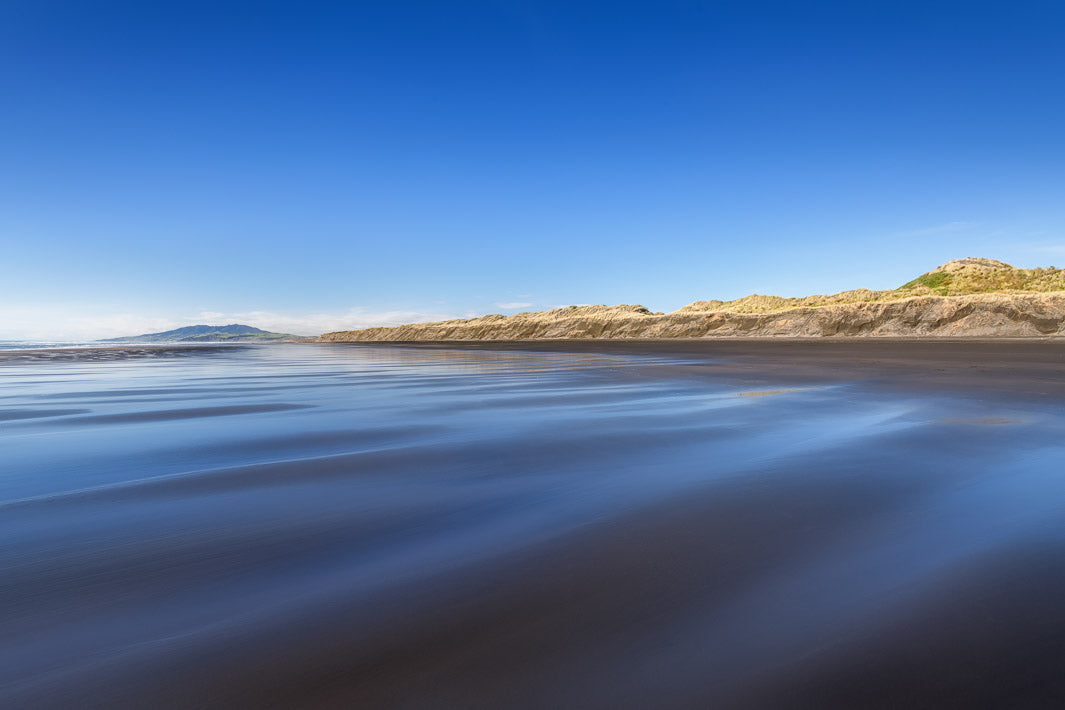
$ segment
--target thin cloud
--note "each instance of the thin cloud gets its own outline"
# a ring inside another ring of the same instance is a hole
[[[0,308],[0,340],[26,340],[48,342],[85,342],[105,338],[165,331],[188,324],[176,319],[125,313],[112,313],[72,312],[72,308],[51,306]]]
[[[361,307],[356,307],[341,313],[284,314],[266,311],[230,312],[226,313],[206,312],[200,314],[200,318],[210,315],[214,323],[240,323],[272,331],[302,335],[317,335],[328,332],[400,325],[410,323],[446,320],[459,317],[452,313],[431,312],[412,310],[399,310],[377,311]]]
[[[1030,250],[1040,253],[1049,254],[1065,254],[1065,244],[1050,244],[1044,245],[1030,247]]]
[[[103,308],[50,305],[46,306],[0,308],[0,340],[25,340],[47,342],[81,342],[159,332],[196,324],[222,325],[240,323],[275,332],[312,336],[328,332],[452,319],[461,316],[450,313],[410,310],[377,311],[359,306],[337,313],[324,312],[299,314],[258,311],[227,312],[210,310],[178,317],[161,317],[132,313],[109,313]]]
[[[531,302],[502,302],[500,303],[495,303],[494,305],[499,308],[506,310],[512,310],[529,307],[533,305]]]
[[[893,236],[924,236],[968,230],[981,226],[982,223],[973,221],[952,221],[947,223],[898,232]]]

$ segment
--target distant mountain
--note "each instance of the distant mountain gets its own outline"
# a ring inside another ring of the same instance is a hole
[[[231,324],[222,326],[206,325],[194,325],[163,332],[108,339],[97,341],[111,343],[132,343],[217,342],[275,342],[299,338],[300,336],[266,331],[251,326],[239,324]]]

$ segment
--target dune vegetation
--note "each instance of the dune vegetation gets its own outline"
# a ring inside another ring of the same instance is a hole
[[[886,290],[854,289],[829,295],[815,295],[793,298],[754,294],[731,301],[698,301],[682,308],[678,312],[724,311],[739,313],[770,313],[792,308],[861,303],[882,303],[920,296],[955,296],[992,293],[1013,294],[1065,291],[1065,269],[1049,268],[1021,269],[997,260],[979,258],[967,258],[949,262],[906,283],[896,289]]]
[[[993,337],[1000,336],[1025,337],[1065,335],[1065,270],[1052,267],[1024,269],[991,259],[967,258],[949,262],[892,290],[855,289],[832,294],[790,298],[756,294],[730,301],[697,301],[671,313],[655,313],[640,304],[573,306],[513,315],[492,314],[476,318],[328,333],[317,339],[326,342],[366,341],[529,340],[537,339],[742,337],[909,336]]]

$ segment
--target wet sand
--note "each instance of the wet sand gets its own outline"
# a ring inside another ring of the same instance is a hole
[[[700,373],[747,383],[859,381],[873,385],[931,388],[1065,398],[1065,338],[1005,338],[995,339],[893,338],[843,339],[731,338],[719,339],[499,341],[454,341],[435,343],[344,343],[329,346],[371,349],[392,348],[429,351],[538,352],[664,356],[709,361]],[[245,345],[161,345],[157,346],[111,346],[0,351],[0,364],[24,362],[90,362],[150,358],[174,358],[218,354],[250,347]],[[315,347],[309,343],[292,343],[279,347]]]
[[[989,392],[1065,398],[1065,338],[1005,338],[993,339],[933,338],[849,338],[829,339],[751,338],[698,339],[522,341],[496,342],[392,343],[388,345],[416,349],[599,353],[669,356],[713,361],[706,373],[744,383],[859,381],[876,386],[943,389],[976,393]],[[351,347],[374,347],[370,344],[346,343]]]
[[[55,362],[98,362],[119,361],[132,359],[185,357],[215,354],[234,348],[243,347],[238,345],[144,345],[142,346],[109,346],[53,348],[0,349],[0,365],[9,364]]]
[[[1065,342],[683,342],[377,346],[351,345],[250,348],[164,362],[105,359],[66,378],[46,362],[1,370],[38,382],[3,400],[6,411],[39,413],[5,422],[8,491],[0,505],[5,608],[0,633],[0,699],[9,707],[736,708],[1058,707],[1065,697]],[[32,462],[36,479],[15,480]]]

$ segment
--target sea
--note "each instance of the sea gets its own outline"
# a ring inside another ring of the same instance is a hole
[[[0,706],[33,708],[350,707],[366,708],[1051,707],[1065,698],[1065,409],[1055,400],[929,389],[886,388],[864,378],[724,376],[714,355],[466,349],[309,344],[48,350],[8,342],[0,367]]]

